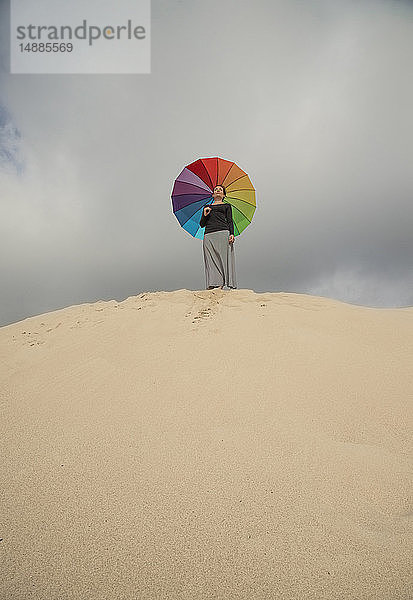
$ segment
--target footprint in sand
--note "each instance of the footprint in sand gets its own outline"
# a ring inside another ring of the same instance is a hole
[[[194,315],[194,319],[205,319],[211,316],[212,312],[211,313],[212,309],[211,308],[207,308],[200,311],[198,313],[195,317]],[[196,321],[192,321],[193,323]]]

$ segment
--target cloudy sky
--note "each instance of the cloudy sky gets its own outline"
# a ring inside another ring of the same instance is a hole
[[[152,0],[151,41],[151,74],[118,75],[11,75],[9,57],[9,2],[0,0],[0,210],[0,266],[1,288],[0,325],[75,304],[113,299],[121,300],[148,290],[205,289],[202,243],[182,229],[172,211],[172,185],[184,166],[201,157],[218,156],[236,162],[249,176],[255,186],[257,208],[252,222],[234,242],[238,288],[320,295],[371,307],[413,306],[413,1],[391,0]]]

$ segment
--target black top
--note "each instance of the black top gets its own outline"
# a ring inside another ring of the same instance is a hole
[[[223,203],[221,204],[206,205],[211,207],[211,211],[207,217],[204,216],[204,207],[202,211],[202,215],[200,221],[200,226],[205,228],[204,235],[215,231],[228,230],[234,236],[234,229],[232,215],[232,208],[230,203]]]

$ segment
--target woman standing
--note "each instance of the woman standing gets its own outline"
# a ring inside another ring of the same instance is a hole
[[[225,285],[230,288],[236,288],[235,259],[233,244],[235,239],[231,205],[223,201],[223,197],[226,196],[226,191],[224,186],[219,185],[214,188],[213,195],[214,201],[212,205],[204,207],[200,222],[200,226],[205,228],[203,243],[203,250],[205,267],[206,289],[210,289],[218,287],[222,289]]]

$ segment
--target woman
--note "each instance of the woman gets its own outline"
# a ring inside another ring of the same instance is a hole
[[[218,287],[222,289],[225,285],[230,288],[236,288],[235,259],[233,244],[235,239],[232,215],[232,208],[229,203],[223,202],[223,198],[226,194],[225,186],[218,185],[214,188],[213,195],[214,200],[213,204],[204,207],[200,222],[200,226],[205,228],[203,243],[203,250],[205,267],[206,285],[206,289],[212,289]]]

